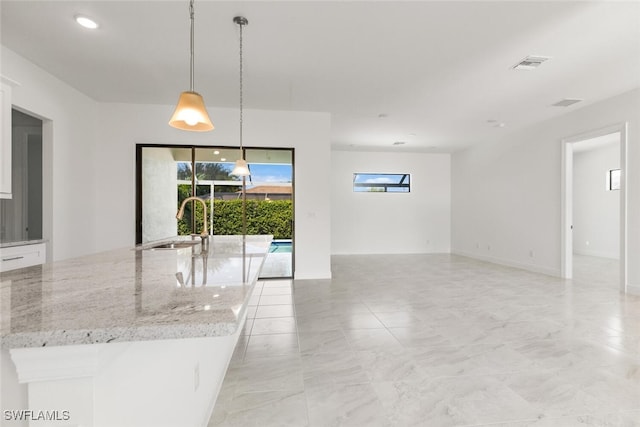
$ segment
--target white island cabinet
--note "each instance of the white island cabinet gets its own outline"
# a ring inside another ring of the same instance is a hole
[[[271,242],[271,236],[213,236],[206,250],[188,236],[185,244],[173,245],[168,249],[142,247],[117,250],[0,273],[0,312],[2,369],[2,425],[110,427],[206,426],[247,315],[247,306]],[[32,418],[20,424],[5,419],[14,415]]]

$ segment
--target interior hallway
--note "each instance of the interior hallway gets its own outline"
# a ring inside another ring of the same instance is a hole
[[[243,336],[238,344],[209,426],[463,426],[492,425],[518,427],[527,426],[640,426],[640,297],[620,295],[617,280],[617,262],[578,256],[574,262],[574,280],[569,281],[456,256],[434,255],[334,256],[332,281],[294,281],[268,281],[258,283]]]

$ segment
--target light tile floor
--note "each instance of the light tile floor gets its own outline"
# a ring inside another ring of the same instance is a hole
[[[292,277],[292,253],[282,253],[274,252],[268,254],[261,270],[260,278],[271,278]]]
[[[316,281],[265,281],[257,284],[245,330],[236,349],[209,426],[511,426],[640,426],[640,298],[619,294],[615,261],[583,257],[576,257],[574,279],[570,281],[450,255],[401,255],[397,256],[337,256],[332,259],[333,279]]]

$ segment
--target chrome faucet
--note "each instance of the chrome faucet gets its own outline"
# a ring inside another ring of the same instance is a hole
[[[204,226],[200,235],[203,241],[209,237],[209,230],[207,227],[207,223],[209,219],[207,216],[207,204],[200,197],[192,196],[183,200],[181,205],[176,216],[177,219],[181,219],[184,214],[184,207],[188,202],[192,200],[196,200],[202,203],[202,207],[204,210]],[[195,219],[195,211],[193,214]]]

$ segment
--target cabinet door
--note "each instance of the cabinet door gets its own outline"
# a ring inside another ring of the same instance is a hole
[[[46,259],[46,247],[45,243],[27,245],[5,248],[0,248],[0,272],[3,272],[45,263]]]
[[[11,167],[12,163],[12,154],[11,150],[12,146],[11,129],[11,87],[3,82],[0,86],[0,198],[11,198],[12,189],[11,185],[12,171]]]

